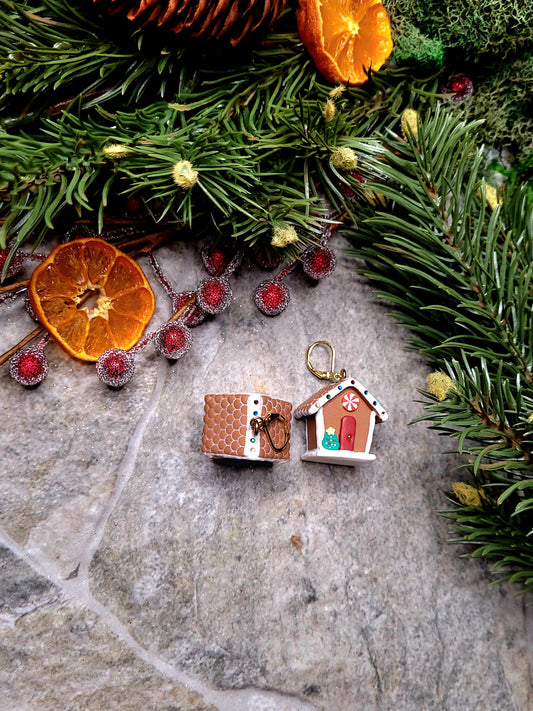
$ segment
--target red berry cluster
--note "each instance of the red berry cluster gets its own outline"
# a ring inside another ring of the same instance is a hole
[[[297,260],[287,266],[276,278],[263,281],[256,289],[254,293],[254,302],[259,310],[266,315],[273,316],[280,314],[288,305],[290,301],[290,293],[288,288],[281,280],[298,265]],[[330,248],[324,244],[307,249],[301,256],[301,263],[304,273],[313,280],[317,281],[331,274],[336,265],[336,255]]]

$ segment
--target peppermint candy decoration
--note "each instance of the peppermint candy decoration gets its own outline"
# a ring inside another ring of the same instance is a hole
[[[342,404],[343,408],[349,412],[352,412],[358,409],[360,402],[360,398],[352,393],[345,393],[342,399]]]

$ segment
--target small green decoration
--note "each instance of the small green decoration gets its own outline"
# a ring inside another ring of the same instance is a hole
[[[338,450],[340,447],[339,440],[334,428],[329,426],[326,431],[322,440],[322,445],[325,449],[332,450]]]

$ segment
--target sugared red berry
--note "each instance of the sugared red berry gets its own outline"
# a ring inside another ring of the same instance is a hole
[[[223,277],[210,277],[203,280],[199,285],[196,293],[198,306],[205,312],[211,314],[216,314],[222,312],[230,305],[233,294],[228,281]]]
[[[308,249],[302,256],[302,267],[304,272],[311,278],[315,280],[319,280],[331,274],[335,268],[336,264],[336,255],[329,247],[323,246],[319,246]]]
[[[206,270],[211,276],[221,272],[225,264],[231,261],[232,254],[232,250],[229,248],[211,243],[207,243],[201,250],[201,258]]]
[[[283,282],[269,279],[262,282],[256,289],[254,295],[254,301],[258,309],[266,315],[271,316],[279,315],[287,306],[290,300],[290,293],[288,288]]]
[[[339,186],[342,192],[346,198],[354,202],[359,201],[359,194],[349,185],[343,183]],[[366,182],[366,178],[359,173],[355,171],[350,171],[350,176],[356,181],[362,184]]]
[[[265,270],[272,270],[277,268],[282,263],[282,257],[267,245],[263,248],[255,246],[252,251],[252,257],[255,263],[261,268]]]
[[[176,321],[169,321],[161,326],[156,335],[154,343],[157,351],[166,358],[175,360],[180,358],[190,349],[193,339],[191,331],[188,327]]]
[[[48,361],[41,349],[34,347],[27,347],[18,351],[10,360],[9,370],[12,377],[23,386],[30,387],[37,385],[45,379],[49,370],[49,366]]]
[[[191,308],[187,308],[185,312],[184,322],[188,327],[193,327],[201,323],[205,318],[205,313],[197,307]],[[179,310],[195,296],[195,292],[191,291],[187,292],[180,292],[172,300],[174,312]]]
[[[21,272],[23,265],[23,257],[19,254],[15,254],[12,258],[7,269],[6,278],[11,278],[15,276]],[[11,251],[9,247],[0,250],[0,276],[1,276],[5,265]]]
[[[112,388],[120,388],[132,379],[135,371],[134,356],[123,349],[115,348],[106,351],[99,357],[96,363],[96,368],[98,376],[102,382]]]
[[[466,99],[472,95],[474,90],[473,83],[470,78],[464,75],[450,77],[450,78],[446,85],[441,90],[442,93],[449,94],[451,100],[458,103]]]

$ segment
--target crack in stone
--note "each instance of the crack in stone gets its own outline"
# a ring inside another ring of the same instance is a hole
[[[128,444],[127,450],[118,468],[114,486],[106,504],[101,511],[95,526],[94,534],[88,543],[80,560],[77,573],[78,579],[88,587],[89,568],[96,552],[103,538],[108,521],[116,506],[125,487],[134,471],[137,458],[145,432],[151,419],[155,412],[163,391],[168,365],[165,359],[161,358],[159,364],[157,373],[156,384],[145,410],[140,417]]]
[[[318,711],[317,707],[293,695],[270,690],[263,690],[250,687],[236,690],[219,690],[209,687],[199,679],[178,669],[143,647],[116,616],[94,597],[88,588],[87,573],[64,580],[59,576],[50,562],[31,553],[13,539],[4,529],[0,527],[0,544],[10,551],[37,573],[55,585],[59,592],[57,599],[67,600],[94,612],[111,633],[140,659],[168,679],[182,685],[202,697],[207,702],[217,707],[221,711]],[[144,430],[138,426],[136,431],[140,439]],[[153,395],[152,400],[158,401]]]
[[[383,687],[381,677],[374,652],[373,652],[368,631],[365,627],[361,628],[361,633],[367,650],[370,663],[373,669],[374,669],[377,686],[377,700],[378,706],[383,692]]]

